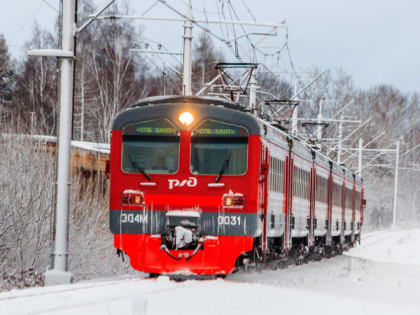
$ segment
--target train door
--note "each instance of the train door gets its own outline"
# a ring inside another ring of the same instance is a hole
[[[327,183],[327,218],[326,222],[327,226],[326,243],[328,246],[332,245],[332,205],[333,185],[332,164],[331,162],[330,164],[330,168],[329,175]]]
[[[268,189],[269,189],[268,185],[269,163],[270,159],[269,152],[268,148],[262,146],[262,150],[261,169],[259,183],[260,181],[260,189],[261,193],[260,198],[261,202],[260,203],[260,216],[262,220],[262,244],[263,258],[265,259],[267,248],[267,222],[268,200]]]
[[[293,201],[293,173],[294,165],[292,149],[293,143],[290,139],[289,146],[289,151],[286,157],[285,162],[285,204],[285,228],[283,240],[283,248],[288,251],[292,246],[292,240],[291,233],[294,224],[293,219],[293,209],[292,205]]]
[[[316,169],[314,163],[312,163],[312,166],[310,174],[309,189],[310,209],[309,214],[310,212],[309,220],[308,229],[309,227],[308,240],[308,246],[313,246],[315,242],[315,239],[314,232],[316,228],[315,210],[316,188]]]
[[[353,179],[352,198],[352,212],[351,231],[351,242],[353,243],[355,240],[355,224],[356,226],[355,219],[355,215],[356,209],[355,205],[356,201],[356,190],[355,177],[353,174]]]
[[[364,209],[366,205],[365,200],[366,202],[364,194],[364,190],[362,187],[361,192],[361,207],[360,218],[361,226],[363,225],[364,217]]]
[[[344,224],[345,220],[345,192],[346,190],[345,181],[344,179],[342,184],[341,191],[341,203],[342,209],[341,226],[340,243],[343,244],[345,243],[345,228]]]

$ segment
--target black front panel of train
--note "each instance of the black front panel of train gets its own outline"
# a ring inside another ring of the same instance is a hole
[[[257,231],[257,213],[228,212],[202,212],[199,220],[200,226],[203,236],[209,235],[216,236],[254,236]],[[164,234],[167,222],[166,211],[148,211],[126,210],[110,210],[110,229],[113,234]]]

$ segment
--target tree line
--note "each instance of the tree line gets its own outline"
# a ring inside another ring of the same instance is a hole
[[[100,142],[109,142],[112,122],[117,113],[145,97],[165,94],[178,95],[182,92],[181,64],[172,69],[156,66],[150,56],[133,52],[131,48],[144,47],[149,41],[145,38],[142,27],[136,27],[131,20],[108,20],[94,22],[77,36],[74,90],[73,139]],[[416,92],[404,92],[391,85],[381,84],[368,88],[359,88],[351,75],[341,68],[328,71],[299,98],[305,99],[298,108],[300,118],[315,118],[322,103],[323,117],[331,117],[347,104],[353,102],[343,113],[345,117],[364,120],[371,118],[371,122],[344,143],[345,147],[355,148],[360,137],[366,144],[378,137],[368,148],[393,148],[399,138],[402,142],[402,153],[416,145],[420,136],[420,94]],[[0,128],[2,132],[9,131],[14,133],[55,135],[57,128],[59,84],[59,63],[53,58],[26,56],[19,60],[13,60],[10,56],[5,38],[0,34]],[[370,189],[372,204],[368,204],[372,216],[370,220],[376,224],[389,224],[392,199],[392,156],[384,155],[377,158],[375,164],[390,164],[391,167],[370,167],[363,171],[366,181],[372,183],[383,178],[378,185],[373,185]],[[218,73],[214,65],[225,60],[225,56],[206,33],[195,34],[193,53],[193,93],[197,92]],[[269,93],[257,95],[259,104],[272,98],[287,99],[293,96],[293,86],[286,80],[280,80],[266,69],[256,75],[259,89]],[[420,216],[420,192],[415,188],[419,186],[418,171],[403,170],[401,174],[400,196],[402,209]],[[25,44],[25,49],[36,48],[56,48],[60,46],[60,34],[51,32],[35,24],[30,38]],[[420,154],[418,149],[402,158],[401,165],[406,168],[420,168]],[[88,1],[79,1],[78,16],[87,16],[95,12],[96,8]],[[323,138],[337,138],[338,124],[330,124]],[[130,7],[113,5],[109,14],[129,14]],[[305,69],[307,82],[322,72],[318,67]],[[344,136],[348,135],[354,126],[344,124]],[[349,159],[346,165],[356,169],[355,159]],[[297,83],[298,87],[303,87],[305,83],[301,76]],[[343,156],[344,160],[354,153],[348,150]],[[289,117],[288,109],[279,109],[285,112],[284,117]],[[337,158],[333,150],[329,155],[333,159]],[[366,156],[366,161],[371,160],[373,156]],[[305,133],[304,129],[300,127],[300,133]],[[271,112],[270,118],[276,118]],[[210,89],[203,94],[211,93]]]

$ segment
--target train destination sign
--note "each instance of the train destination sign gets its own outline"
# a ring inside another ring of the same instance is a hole
[[[129,125],[124,128],[124,135],[152,135],[169,136],[173,136],[178,134],[177,130],[169,121],[162,119],[156,120],[151,121],[143,122],[136,124]]]
[[[240,137],[249,135],[246,129],[238,126],[227,124],[210,120],[207,120],[198,127],[193,133],[194,136],[212,136],[212,137],[216,136]]]

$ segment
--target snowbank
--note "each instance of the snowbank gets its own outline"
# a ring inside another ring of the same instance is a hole
[[[0,294],[0,314],[25,314],[29,313],[46,314],[144,314],[152,315],[161,314],[205,315],[224,314],[234,315],[279,314],[307,315],[314,314],[330,315],[379,314],[420,314],[420,276],[419,251],[420,230],[379,232],[366,235],[362,241],[363,245],[352,250],[345,255],[303,265],[290,267],[284,270],[265,270],[261,272],[241,272],[228,276],[226,280],[193,281],[175,282],[165,277],[154,279],[126,279],[111,281],[100,281],[62,286],[22,290]]]
[[[0,295],[0,312],[2,315],[13,314],[46,314],[50,315],[67,314],[69,315],[78,314],[100,315],[105,314],[113,315],[128,314],[147,314],[147,303],[146,299],[139,288],[138,280],[125,281],[121,281],[90,284],[78,284],[29,289],[9,292]]]
[[[413,229],[409,230],[394,230],[382,232],[375,232],[368,234],[363,238],[360,246],[351,250],[348,254],[352,256],[371,260],[391,263],[408,264],[416,265],[420,266],[420,229]]]

